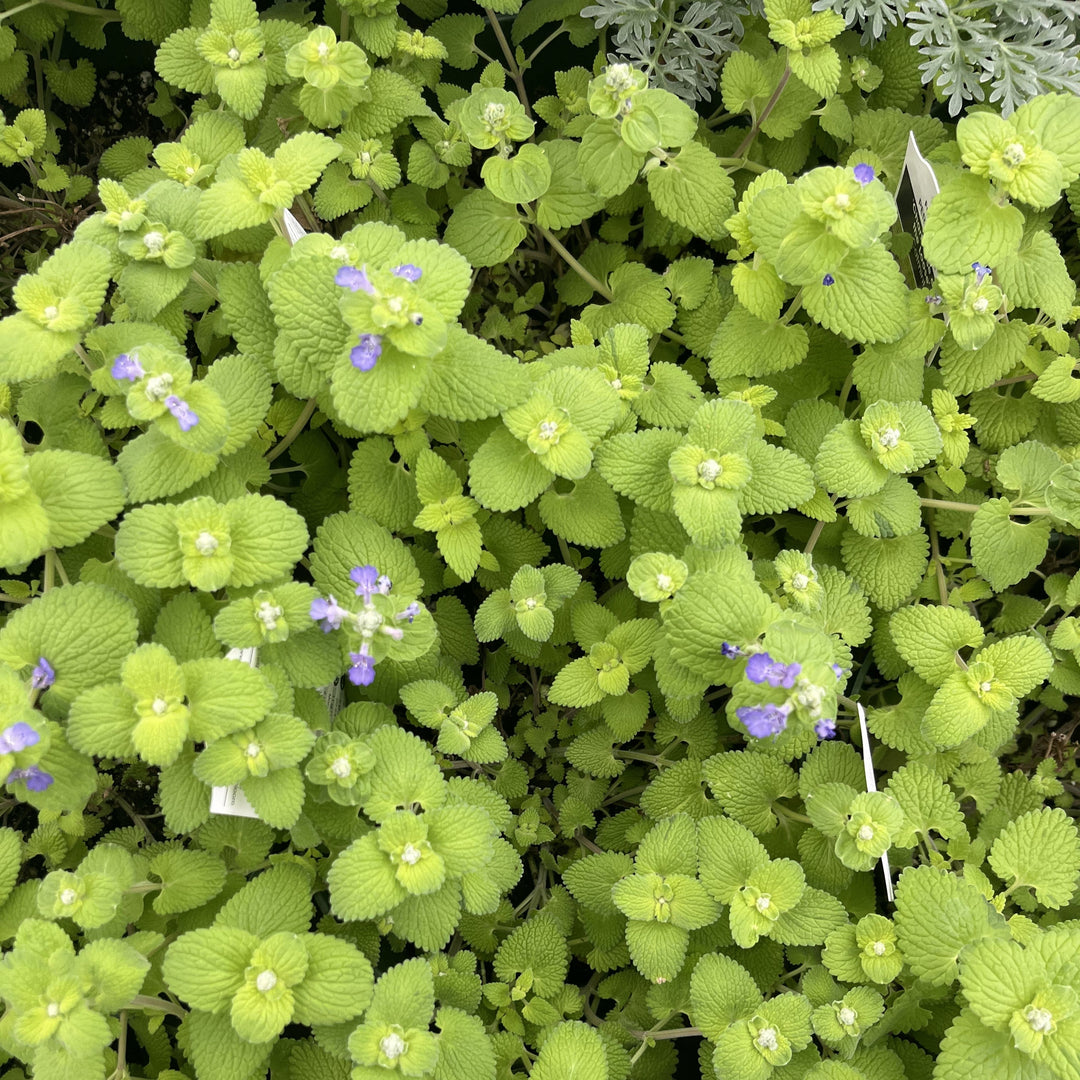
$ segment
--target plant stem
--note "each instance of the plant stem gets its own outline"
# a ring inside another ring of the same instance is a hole
[[[129,1004],[129,1008],[133,1008],[163,1012],[181,1019],[186,1019],[187,1011],[177,1004],[157,997],[145,995],[135,995]]]
[[[126,1061],[126,1052],[128,1027],[126,1010],[121,1010],[119,1016],[120,1029],[118,1039],[116,1067],[109,1080],[122,1080],[127,1076]]]
[[[527,69],[542,51],[565,31],[565,27],[560,24],[560,27],[543,40],[537,47],[525,60],[521,70]]]
[[[532,118],[532,112],[522,76],[522,72],[517,63],[512,49],[505,36],[496,14],[489,8],[485,7],[485,13],[492,27],[506,61],[511,77],[515,84],[519,98],[528,117]]]
[[[940,602],[944,607],[948,602],[948,588],[944,568],[941,559],[939,540],[936,528],[930,527],[929,531],[932,557],[935,565]]]
[[[826,524],[823,520],[817,520],[815,524],[803,552],[808,555],[812,554],[814,548]]]
[[[785,66],[784,71],[775,89],[763,109],[761,114],[755,120],[749,132],[734,153],[734,158],[739,159],[744,157],[760,131],[762,125],[768,118],[778,101],[792,74],[790,66]]]
[[[695,1027],[647,1031],[631,1030],[627,1033],[637,1038],[653,1040],[682,1038],[687,1037],[703,1037],[703,1031]]]
[[[191,276],[192,280],[202,288],[215,300],[221,300],[218,291],[202,274],[193,270]]]
[[[24,598],[18,598],[5,593],[0,592],[0,603],[4,603],[20,605],[26,604],[31,602],[32,597]]]
[[[975,512],[980,509],[980,505],[946,500],[942,500],[930,498],[920,498],[920,504],[925,507],[968,512]],[[1016,515],[1033,517],[1042,516],[1052,516],[1054,512],[1051,507],[1012,507],[1009,511],[1010,515]]]
[[[611,291],[584,267],[548,229],[537,224],[536,227],[543,236],[573,270],[598,293],[611,303],[615,299]]]
[[[316,408],[316,398],[310,398],[294,424],[282,439],[264,455],[265,462],[270,463],[283,454],[301,433],[306,426]]]
[[[744,158],[728,157],[720,157],[719,162],[730,171],[737,171],[743,169],[760,174],[770,171],[770,167]]]

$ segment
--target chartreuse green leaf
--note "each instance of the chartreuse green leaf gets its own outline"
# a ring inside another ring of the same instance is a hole
[[[567,1077],[580,1076],[582,1080],[606,1080],[609,1076],[607,1054],[599,1032],[593,1027],[580,1021],[567,1021],[557,1025],[545,1041],[531,1074],[537,1080],[560,1080]]]
[[[958,608],[937,606],[913,606],[896,611],[891,617],[889,624],[891,636],[897,650],[918,675],[931,685],[938,686],[959,669],[960,649],[977,648],[982,643],[985,634],[980,624],[971,614]]]
[[[307,528],[297,512],[272,496],[246,495],[222,504],[205,495],[180,504],[152,504],[128,511],[117,533],[117,558],[124,569],[137,583],[167,588],[187,582],[204,591],[214,591],[226,585],[249,586],[284,575],[301,556],[308,542]]]
[[[1075,890],[1080,863],[1080,838],[1075,825],[1061,808],[1043,808],[1020,815],[1009,822],[990,848],[989,861],[994,871],[1010,888],[1031,887],[1038,902],[1045,907],[1057,908],[1068,904]]]
[[[904,869],[897,884],[895,920],[899,946],[904,960],[915,975],[934,985],[947,985],[957,978],[959,958],[965,947],[983,939],[998,938],[1008,939],[1009,933],[1004,920],[987,901],[977,885],[967,879],[927,866]]]

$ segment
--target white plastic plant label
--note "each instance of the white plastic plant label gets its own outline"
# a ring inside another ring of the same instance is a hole
[[[210,810],[212,814],[239,816],[258,819],[258,814],[248,801],[239,785],[212,787]],[[242,649],[231,649],[226,655],[226,660],[238,660],[246,663],[251,667],[258,667],[258,650],[254,646]]]
[[[904,231],[912,235],[914,241],[910,255],[911,272],[915,285],[920,288],[929,288],[935,277],[935,270],[926,260],[922,244],[923,230],[928,207],[931,200],[940,190],[933,168],[920,152],[913,132],[909,131],[909,136],[902,173],[895,197],[900,221]]]
[[[869,732],[867,727],[865,709],[861,703],[855,702],[859,720],[862,745],[862,753],[866,788],[869,793],[877,790],[872,761],[872,751]],[[881,856],[881,865],[883,873],[886,893],[889,902],[894,902],[894,891],[891,876],[891,869],[887,852]]]
[[[292,213],[287,209],[283,211],[283,219],[286,235],[291,244],[295,244],[297,240],[306,235],[306,231]]]

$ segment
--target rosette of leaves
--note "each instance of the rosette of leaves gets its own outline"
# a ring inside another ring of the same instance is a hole
[[[1080,175],[1080,157],[1076,153],[1075,132],[1080,119],[1077,99],[1070,95],[1049,93],[1019,108],[1008,119],[981,113],[960,119],[955,131],[962,158],[970,170],[954,176],[934,199],[926,215],[924,247],[927,259],[942,273],[965,272],[976,262],[996,269],[1012,263],[1007,281],[1020,294],[1030,296],[1030,306],[1039,306],[1039,295],[1024,287],[1020,266],[1038,261],[1043,286],[1048,286],[1048,301],[1064,285],[1053,242],[1037,241],[1024,256],[1019,252],[1025,229],[1025,215],[1012,199],[1037,209],[1055,204],[1063,188]]]
[[[798,288],[798,301],[819,326],[864,343],[895,341],[907,330],[909,294],[898,265],[879,239],[897,218],[895,201],[870,167],[862,163],[858,168],[822,167],[809,171],[789,185],[771,173],[757,179],[741,201],[738,215],[727,224],[754,259],[737,267],[732,280],[739,303],[725,319],[710,346],[710,371],[716,379],[738,375],[763,375],[799,364],[807,356],[808,342],[804,328],[789,323],[796,306],[777,322],[788,284]],[[758,354],[766,339],[773,355],[762,360]]]
[[[844,783],[828,782],[815,787],[806,794],[807,811],[815,827],[827,837],[834,839],[834,852],[843,864],[857,870],[868,870],[888,851],[901,831],[904,821],[903,811],[892,796],[883,792],[859,792]]]
[[[250,586],[278,578],[298,561],[309,542],[306,526],[297,511],[271,496],[249,494],[222,504],[205,495],[178,504],[154,503],[129,510],[118,528],[116,543],[117,560],[128,575],[139,584],[165,588],[188,584],[211,593],[227,585]]]
[[[178,663],[163,645],[150,643],[139,646],[124,662],[118,683],[105,682],[88,690],[74,700],[68,719],[68,737],[78,750],[101,757],[140,758],[148,764],[163,767],[172,765],[187,742],[209,742],[252,727],[261,720],[274,701],[274,692],[259,671],[239,662],[208,658]]]
[[[462,804],[444,804],[418,814],[405,809],[377,816],[378,827],[352,843],[336,860],[328,875],[333,910],[341,918],[353,920],[391,916],[396,934],[430,950],[444,946],[456,927],[461,912],[463,875],[481,872],[493,856],[494,824],[484,808]],[[371,817],[370,798],[361,805]],[[466,909],[473,906],[466,898]]]
[[[304,82],[295,92],[297,104],[311,123],[318,128],[338,127],[349,112],[357,103],[370,97],[366,84],[371,72],[365,53],[359,46],[348,40],[339,41],[330,27],[321,26],[313,28],[304,39],[291,46],[286,56],[286,73]]]
[[[996,745],[1010,734],[1015,724],[1019,701],[1047,678],[1053,659],[1044,642],[1031,635],[1009,635],[983,647],[984,632],[978,622],[967,613],[942,607],[918,606],[895,613],[889,622],[897,649],[922,680],[932,688],[932,697],[923,715],[921,730],[924,737],[939,747],[957,746],[970,739]],[[960,657],[959,650],[974,649],[965,660]]]
[[[0,320],[0,377],[9,382],[50,377],[58,372],[64,358],[74,350],[101,310],[112,272],[110,253],[98,244],[80,240],[61,246],[40,265],[35,273],[22,275],[11,293],[17,312]]]
[[[244,119],[252,119],[258,114],[267,88],[285,84],[288,80],[285,61],[288,50],[305,38],[302,26],[289,21],[272,19],[261,20],[254,0],[211,0],[208,23],[178,30],[163,41],[156,56],[155,66],[162,78],[183,89],[196,94],[216,93],[225,104]]]
[[[150,966],[143,953],[161,945],[159,934],[139,935],[136,945],[115,937],[88,942],[77,952],[67,933],[56,924],[26,917],[15,932],[13,945],[0,962],[0,993],[7,1007],[0,1025],[0,1043],[8,1053],[32,1065],[36,1076],[81,1075],[100,1078],[105,1076],[105,1051],[114,1039],[108,1016],[128,1007],[140,990]]]
[[[745,1077],[749,1080],[768,1080],[774,1071],[793,1062],[811,1064],[818,1059],[816,1051],[807,1051],[811,1043],[811,1004],[803,994],[783,993],[766,1000],[748,971],[734,960],[719,953],[712,953],[698,959],[690,983],[690,1017],[713,1046],[712,1063],[717,1075]]]
[[[344,421],[359,431],[388,431],[417,406],[430,414],[461,421],[490,417],[526,397],[528,378],[518,363],[466,332],[456,322],[468,293],[471,269],[452,249],[428,240],[409,240],[400,229],[370,222],[349,230],[337,241],[326,235],[308,235],[293,245],[285,262],[268,278],[267,290],[278,331],[274,348],[274,367],[278,379],[289,391],[303,397],[325,393],[328,382],[333,405]],[[403,353],[388,339],[369,370],[359,370],[350,359],[360,334],[380,336],[385,328],[373,322],[357,322],[355,329],[346,322],[340,307],[358,296],[334,281],[344,266],[374,272],[406,266],[416,267],[421,273],[414,283],[393,276],[393,289],[409,284],[409,297],[424,306],[424,317],[432,320],[431,334],[410,323],[409,329],[422,331],[413,341],[423,352],[445,335],[445,341],[431,356]]]
[[[503,410],[502,425],[495,428],[470,461],[469,482],[473,496],[486,508],[505,511],[522,507],[547,490],[557,476],[579,481],[588,475],[593,463],[593,452],[618,416],[619,395],[598,370],[561,365],[536,380],[532,395],[520,405]]]
[[[771,859],[763,844],[744,826],[726,817],[709,817],[698,823],[699,859],[699,878],[711,897],[728,906],[728,920],[733,940],[742,948],[751,948],[764,936],[786,945],[822,944],[830,932],[845,922],[843,905],[828,893],[807,885],[802,867],[792,859]]]
[[[403,685],[400,690],[401,701],[418,722],[438,732],[436,746],[440,752],[478,763],[491,763],[505,760],[509,753],[504,738],[492,725],[498,706],[497,695],[491,691],[470,695],[457,693],[443,683],[435,680],[423,680]]]
[[[365,738],[353,736],[344,731],[336,730],[321,735],[317,740],[305,768],[306,779],[321,793],[338,805],[347,806],[358,805],[368,795],[369,787],[367,776],[375,765],[375,755]]]
[[[673,511],[695,544],[709,547],[731,542],[739,535],[743,513],[776,513],[809,499],[814,489],[809,466],[798,455],[764,441],[755,409],[745,402],[726,399],[707,402],[696,411],[685,436],[668,429],[659,428],[609,437],[597,452],[597,469],[617,492],[650,509]]]
[[[627,917],[626,939],[631,958],[639,972],[650,981],[660,983],[676,979],[683,967],[691,931],[710,925],[718,917],[720,908],[697,878],[698,860],[697,829],[695,822],[686,815],[678,815],[656,824],[641,841],[634,858],[633,872],[615,882],[611,889],[611,899],[616,908]]]
[[[310,617],[311,604],[319,594],[314,587],[305,583],[288,580],[267,583],[264,587],[228,588],[229,601],[214,617],[214,635],[229,648],[258,648],[260,663],[281,667],[295,687],[319,687],[332,682],[341,672],[342,660],[340,642],[333,636],[317,632],[317,625]]]
[[[1053,1076],[1063,1075],[1080,1039],[1080,1011],[1076,990],[1077,930],[1061,925],[1031,939],[1025,944],[1003,940],[982,940],[966,950],[959,977],[966,1004],[943,1039],[939,1061],[942,1068],[957,1068],[960,1061],[977,1060],[988,1078],[1002,1078],[1026,1069],[1042,1070]]]
[[[37,449],[27,455],[18,431],[8,420],[0,418],[0,511],[5,525],[0,535],[0,565],[13,568],[27,564],[47,549],[61,548],[80,542],[115,516],[124,505],[124,484],[121,474],[111,463],[99,457],[68,450]]]
[[[196,754],[192,768],[195,776],[206,785],[224,787],[239,785],[245,796],[264,821],[277,828],[289,828],[295,824],[300,815],[304,800],[303,776],[299,766],[315,743],[315,736],[302,719],[284,712],[271,711],[254,723],[245,717],[245,724],[212,739]],[[182,758],[173,768],[182,769],[186,763]]]
[[[225,158],[217,167],[213,184],[198,199],[195,231],[200,238],[207,239],[268,223],[291,205],[298,195],[312,186],[329,163],[339,155],[341,147],[329,136],[313,132],[302,132],[281,143],[270,156],[256,147],[247,147]]]
[[[819,1005],[814,1010],[812,1017],[814,1032],[824,1045],[839,1051],[841,1057],[850,1058],[856,1050],[863,1035],[880,1020],[885,1007],[882,997],[876,990],[860,986],[849,990],[841,996]]]
[[[183,934],[168,948],[162,972],[169,987],[196,1010],[227,1018],[234,1034],[246,1043],[265,1044],[277,1038],[288,1023],[327,1024],[344,1023],[363,1011],[371,1000],[373,975],[370,963],[353,943],[339,936],[283,930],[263,935],[219,919],[218,924]]]
[[[478,608],[473,622],[478,641],[487,642],[502,638],[516,652],[526,656],[539,655],[539,644],[551,638],[556,626],[556,615],[575,594],[581,583],[581,574],[566,565],[553,564],[541,568],[522,566],[515,572],[508,589],[494,589]]]
[[[424,958],[413,958],[395,965],[384,972],[376,984],[362,1024],[348,1036],[348,1051],[353,1063],[353,1080],[383,1080],[387,1077],[410,1077],[422,1080],[495,1080],[496,1061],[492,1046],[479,1018],[446,1003],[436,1009],[435,982],[430,964]],[[431,1031],[433,1022],[438,1031]]]
[[[898,977],[903,966],[903,957],[898,948],[896,930],[890,918],[871,912],[852,924],[848,924],[828,934],[822,954],[822,962],[836,978],[848,983],[865,983],[889,984]]]

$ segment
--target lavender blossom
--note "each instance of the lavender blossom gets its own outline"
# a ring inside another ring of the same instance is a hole
[[[397,621],[407,620],[411,625],[416,615],[420,613],[420,605],[414,601],[409,604],[405,609],[394,616]]]
[[[26,783],[28,790],[35,792],[41,792],[47,789],[54,781],[54,776],[40,769],[36,764],[23,769],[15,769],[8,775],[6,783],[22,780]]]
[[[114,379],[121,380],[135,381],[144,376],[145,372],[138,360],[136,353],[121,354],[116,357],[111,368],[111,374]]]
[[[349,681],[354,685],[367,686],[373,682],[375,676],[374,661],[368,652],[366,643],[360,645],[360,652],[349,652],[350,663],[348,674]]]
[[[35,745],[40,741],[40,735],[30,724],[23,722],[17,722],[0,732],[0,753],[16,753]]]
[[[801,665],[797,661],[787,665],[775,660],[765,651],[751,656],[747,664],[746,675],[750,681],[759,684],[766,681],[770,687],[790,689],[794,687],[795,681],[801,670]]]
[[[363,291],[369,295],[374,295],[376,291],[367,275],[366,265],[358,268],[351,266],[343,266],[338,269],[335,275],[335,284],[347,288],[352,292]]]
[[[366,564],[362,566],[356,566],[350,572],[350,580],[356,585],[355,594],[362,597],[366,605],[370,603],[372,594],[379,591],[378,582],[378,570],[372,565]]]
[[[820,739],[829,739],[834,737],[836,733],[836,723],[835,719],[823,718],[816,722],[813,729]]]
[[[735,658],[742,655],[742,650],[737,646],[724,641],[721,645],[721,655],[725,658]]]
[[[186,402],[175,395],[168,395],[164,400],[165,406],[177,421],[181,431],[187,432],[199,423],[199,418]]]
[[[758,706],[745,706],[736,709],[736,715],[753,738],[764,738],[778,734],[786,728],[787,719],[792,707],[789,703],[778,705],[768,703]]]
[[[343,620],[349,616],[349,612],[338,605],[331,593],[328,599],[318,598],[312,601],[309,613],[310,617],[319,623],[324,633],[340,628]]]
[[[854,172],[855,178],[861,185],[865,185],[871,182],[875,179],[875,171],[869,164],[861,163],[854,167]]]
[[[350,350],[350,360],[353,366],[362,371],[369,371],[374,367],[382,352],[382,339],[380,335],[364,333],[360,335],[358,344]]]
[[[976,275],[976,283],[981,284],[984,278],[992,273],[993,269],[977,261],[971,264],[972,268]]]
[[[422,277],[422,269],[413,264],[402,264],[391,269],[391,273],[395,276],[410,282],[416,282]]]
[[[31,687],[35,689],[44,689],[49,687],[55,682],[55,672],[45,657],[39,657],[38,663],[33,669],[31,677]]]
[[[822,285],[827,287],[835,284],[835,279],[832,274],[826,273],[822,280]]]

